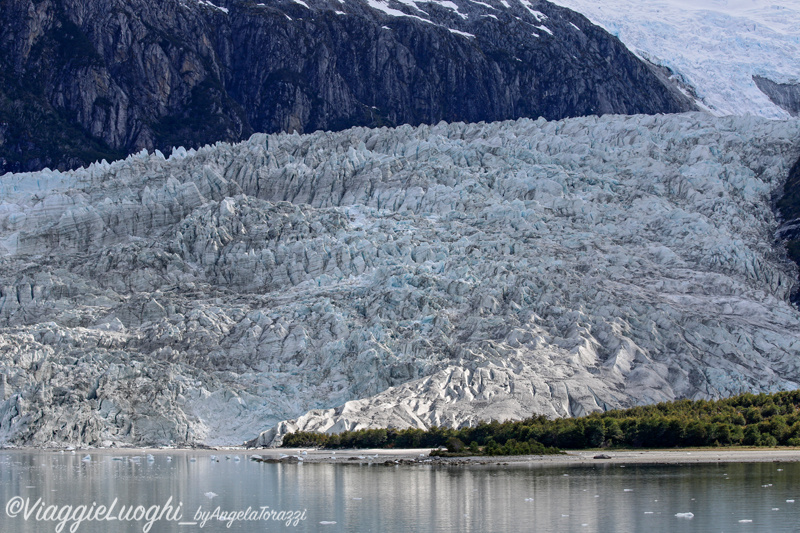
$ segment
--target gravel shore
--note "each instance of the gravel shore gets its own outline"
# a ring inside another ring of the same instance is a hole
[[[289,462],[295,457],[306,463],[343,463],[356,464],[365,463],[463,465],[523,465],[562,466],[606,463],[621,464],[679,464],[727,462],[731,463],[754,462],[789,462],[800,461],[800,449],[768,449],[760,448],[665,450],[569,451],[562,455],[528,456],[462,457],[442,458],[429,456],[430,449],[410,449],[328,450],[290,449],[281,448],[264,450],[254,453],[271,462],[275,460]]]

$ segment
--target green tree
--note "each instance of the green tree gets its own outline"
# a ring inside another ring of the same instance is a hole
[[[584,430],[584,442],[590,447],[601,447],[605,444],[606,427],[602,419],[598,418],[592,418],[586,422]]]

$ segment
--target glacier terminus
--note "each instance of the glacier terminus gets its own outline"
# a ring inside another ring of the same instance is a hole
[[[800,312],[789,303],[798,272],[774,234],[780,222],[773,204],[800,152],[800,121],[688,113],[475,123],[292,134],[257,134],[241,143],[133,155],[124,160],[67,172],[45,171],[0,176],[0,442],[7,445],[59,446],[277,444],[286,431],[473,424],[480,420],[583,415],[593,411],[680,398],[716,398],[746,391],[774,391],[800,387]]]

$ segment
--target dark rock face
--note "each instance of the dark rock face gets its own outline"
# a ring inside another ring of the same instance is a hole
[[[753,79],[759,89],[768,96],[771,101],[785,110],[793,116],[800,116],[800,83],[777,83],[767,78],[753,75]]]
[[[318,0],[307,7],[293,0],[281,0],[266,4],[237,0],[219,1],[217,5],[193,0],[1,0],[3,25],[0,29],[0,172],[77,166],[102,158],[115,158],[139,150],[239,140],[254,132],[337,130],[357,125],[372,126],[460,121],[490,121],[528,116],[552,119],[591,114],[682,112],[693,105],[636,58],[617,40],[576,13],[544,2],[494,1],[479,4],[466,0],[408,5],[394,2]]]
[[[777,204],[780,214],[784,221],[777,233],[778,238],[784,241],[789,258],[800,266],[800,160],[798,160],[791,169],[789,176],[784,185],[783,194]],[[800,308],[800,288],[796,288],[791,297],[791,302]]]

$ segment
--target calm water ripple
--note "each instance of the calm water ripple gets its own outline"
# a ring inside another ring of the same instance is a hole
[[[642,465],[544,466],[533,465],[457,467],[332,464],[265,464],[250,462],[244,454],[211,453],[178,451],[147,454],[96,452],[65,453],[13,451],[0,453],[0,489],[2,506],[0,529],[3,533],[38,533],[58,530],[91,533],[150,531],[160,533],[287,531],[374,532],[645,532],[649,533],[683,531],[711,532],[800,531],[800,463],[770,463],[651,466]],[[78,522],[74,519],[91,510],[99,520]],[[110,513],[99,508],[114,506]]]

